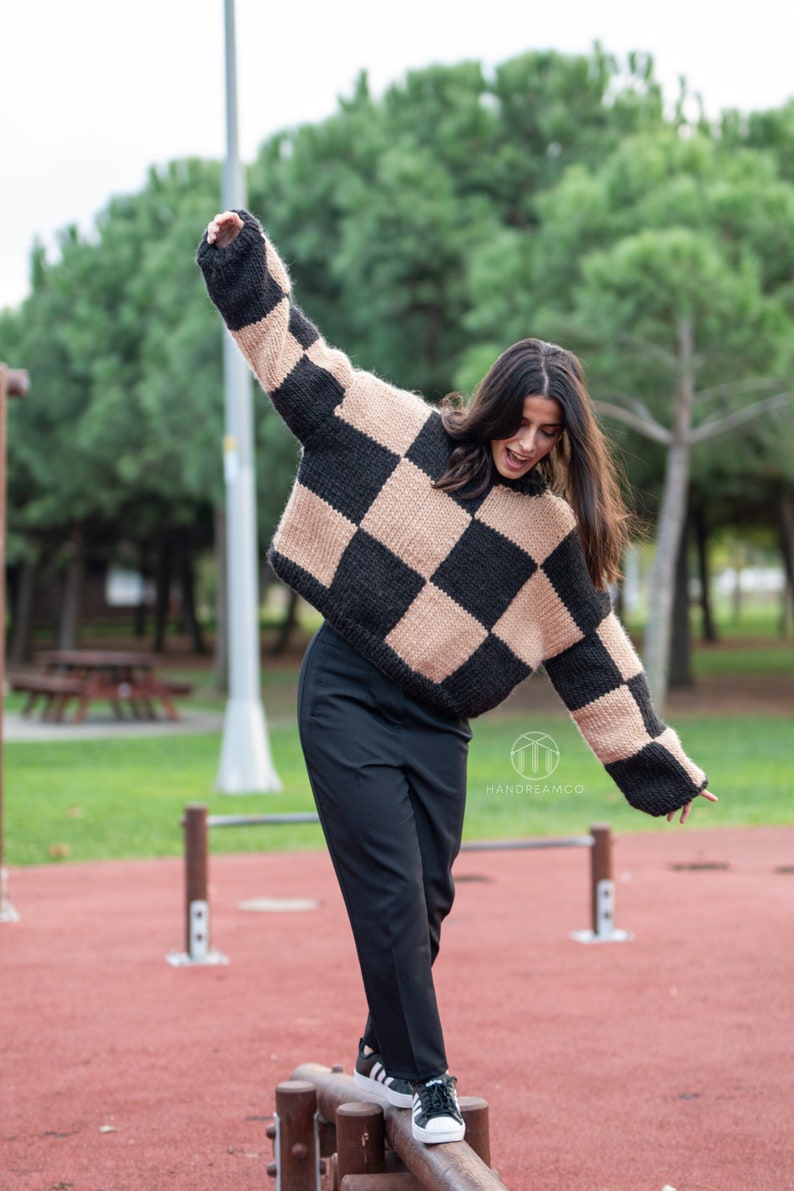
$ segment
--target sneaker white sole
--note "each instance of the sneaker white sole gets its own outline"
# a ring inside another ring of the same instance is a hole
[[[442,1131],[432,1131],[423,1129],[414,1122],[412,1126],[412,1135],[415,1140],[428,1144],[435,1144],[462,1141],[465,1135],[465,1124],[457,1125]]]
[[[413,1098],[412,1093],[402,1093],[392,1090],[386,1084],[354,1071],[354,1084],[362,1089],[375,1094],[385,1099],[395,1107],[404,1108],[412,1108]]]

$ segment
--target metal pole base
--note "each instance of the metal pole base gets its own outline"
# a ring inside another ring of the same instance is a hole
[[[15,908],[7,901],[6,894],[8,874],[7,869],[3,868],[0,871],[0,923],[5,922],[18,922],[20,918],[19,914]]]
[[[583,943],[608,943],[633,941],[635,937],[631,932],[619,929],[613,929],[610,933],[599,934],[591,930],[585,930],[569,932],[569,937],[575,941]]]
[[[221,754],[215,788],[221,793],[231,794],[266,793],[280,792],[282,787],[271,758],[265,723],[264,710],[261,701],[255,698],[229,698],[226,706]]]
[[[216,965],[229,963],[228,957],[210,947],[210,937],[209,906],[206,899],[196,899],[188,906],[188,928],[186,940],[187,951],[179,953],[170,953],[166,958],[168,963],[175,966]]]
[[[176,953],[169,953],[166,957],[166,961],[172,966],[178,967],[185,966],[222,965],[230,963],[228,957],[210,948],[205,954],[194,956],[186,952]]]
[[[595,900],[593,908],[593,917],[594,929],[570,932],[570,938],[583,943],[596,943],[632,941],[634,937],[631,933],[615,928],[615,882],[608,876],[597,881],[594,888]]]

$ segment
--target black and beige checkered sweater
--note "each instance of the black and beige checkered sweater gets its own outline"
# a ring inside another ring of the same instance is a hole
[[[591,584],[571,508],[532,475],[511,483],[496,476],[487,491],[474,499],[432,487],[445,470],[453,446],[438,412],[420,397],[355,368],[343,353],[330,347],[292,299],[288,271],[256,220],[243,211],[244,228],[224,250],[202,241],[196,256],[211,296],[248,363],[303,448],[297,478],[270,550],[276,574],[317,608],[355,648],[410,694],[457,717],[475,716],[499,704],[516,685],[542,664],[587,742],[632,805],[655,816],[680,808],[706,787],[706,775],[687,758],[675,733],[655,715],[639,658],[611,609],[609,597]]]

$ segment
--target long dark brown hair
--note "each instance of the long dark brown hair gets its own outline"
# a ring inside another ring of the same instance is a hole
[[[552,491],[564,497],[573,507],[588,569],[595,585],[601,589],[619,577],[622,555],[629,538],[629,515],[621,494],[619,471],[609,445],[596,420],[579,359],[565,349],[538,339],[525,339],[511,346],[499,357],[478,386],[469,406],[450,396],[441,409],[446,431],[458,444],[451,453],[446,471],[434,486],[450,492],[466,488],[466,496],[479,496],[493,480],[492,440],[511,438],[520,428],[526,396],[554,398],[563,410],[564,430],[552,451],[537,464],[537,471]]]

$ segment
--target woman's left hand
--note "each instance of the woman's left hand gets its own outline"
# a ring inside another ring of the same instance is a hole
[[[693,803],[691,800],[681,808],[680,824],[684,824],[689,816]],[[718,797],[707,790],[699,791],[699,795],[712,802],[718,802]],[[677,812],[669,812],[667,816],[668,822],[673,820]]]
[[[218,249],[226,248],[237,236],[239,232],[244,226],[241,217],[234,211],[226,211],[216,215],[209,223],[207,229],[207,240],[209,244],[215,244]]]

